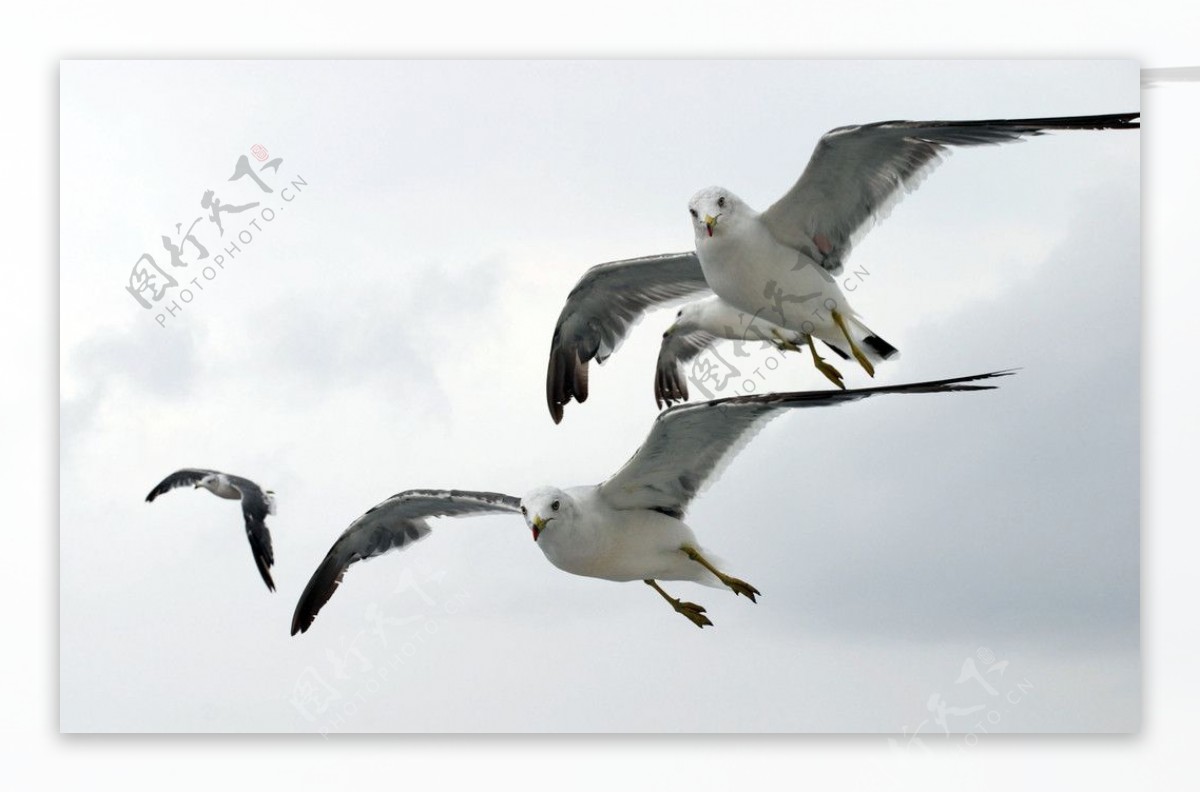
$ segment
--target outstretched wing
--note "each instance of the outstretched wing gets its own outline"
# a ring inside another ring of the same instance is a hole
[[[546,393],[548,406],[555,424],[561,421],[565,405],[573,399],[583,403],[588,397],[588,364],[593,358],[600,364],[617,349],[631,328],[646,311],[676,302],[710,290],[694,252],[645,257],[601,264],[589,269],[571,291],[555,327],[548,363]]]
[[[676,406],[658,416],[645,442],[625,465],[599,488],[602,496],[615,507],[653,509],[682,518],[690,501],[752,438],[763,425],[786,409],[830,406],[883,394],[927,393],[988,390],[996,387],[979,382],[1006,375],[1012,372],[994,372],[972,376],[918,383],[860,389],[772,393],[742,396]]]
[[[513,512],[520,513],[520,499],[498,493],[449,490],[410,490],[395,495],[372,508],[352,523],[333,545],[303,591],[294,613],[291,635],[307,630],[324,604],[329,600],[339,585],[348,567],[357,561],[381,555],[391,550],[405,547],[427,535],[431,531],[425,518],[434,517]]]
[[[207,475],[219,473],[209,469],[185,468],[172,473],[154,487],[146,497],[145,501],[152,502],[159,496],[175,488],[196,484]]]
[[[273,498],[254,482],[243,477],[227,475],[228,481],[241,492],[241,501],[247,536],[257,568],[269,590],[275,591],[275,586],[269,569],[274,563],[273,549],[270,533],[265,523],[266,517],[274,511]]]
[[[665,405],[669,407],[676,402],[685,402],[688,398],[688,388],[684,367],[695,359],[698,355],[718,341],[718,337],[702,329],[694,329],[689,331],[677,331],[664,333],[656,365],[655,382],[655,400],[660,409]]]
[[[951,147],[1001,144],[1057,130],[1139,129],[1138,113],[1012,120],[954,121],[890,121],[832,129],[821,138],[798,182],[761,216],[778,241],[807,252],[831,272],[839,273],[854,244],[905,195],[915,189]]]

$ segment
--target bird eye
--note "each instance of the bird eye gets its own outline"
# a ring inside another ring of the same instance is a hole
[[[724,196],[720,196],[722,197],[719,197],[717,203],[718,207],[722,207],[722,209],[725,205],[726,200]]]
[[[689,211],[690,215],[694,218],[698,218],[698,214],[696,210],[694,209],[689,209]]]
[[[523,516],[527,515],[527,511],[526,507],[523,504],[520,508],[520,511]]]
[[[554,511],[558,511],[560,506],[560,501],[556,500],[551,505],[551,509]]]
[[[677,318],[681,318],[682,314],[682,309],[681,309],[677,312],[676,316]]]

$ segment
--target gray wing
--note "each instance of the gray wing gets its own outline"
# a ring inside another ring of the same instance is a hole
[[[983,374],[935,381],[860,389],[774,393],[742,396],[676,406],[658,416],[645,442],[625,465],[599,488],[602,496],[613,506],[624,509],[652,509],[682,518],[692,498],[709,482],[715,479],[724,467],[768,421],[787,409],[832,406],[877,395],[987,390],[997,387],[979,382],[1006,375],[1012,372],[994,372]]]
[[[548,363],[546,391],[548,408],[556,424],[562,420],[564,406],[574,399],[581,403],[588,397],[588,365],[592,358],[601,364],[618,348],[630,329],[646,311],[682,300],[710,290],[694,252],[687,252],[646,257],[600,264],[589,269],[571,291],[555,327]]]
[[[275,586],[269,570],[274,563],[273,549],[271,536],[265,522],[268,515],[274,513],[274,497],[266,492],[256,483],[243,477],[227,475],[229,482],[241,492],[241,500],[246,532],[256,566],[264,582],[270,591],[275,591]]]
[[[761,216],[777,240],[807,253],[831,272],[839,273],[854,244],[905,195],[915,189],[951,147],[1002,144],[1056,130],[1136,129],[1140,126],[1137,113],[1107,115],[1009,120],[959,121],[891,121],[832,129],[821,138],[800,180]]]
[[[718,337],[704,330],[695,329],[690,331],[664,333],[656,365],[655,384],[655,400],[660,410],[665,405],[669,407],[676,402],[685,402],[688,398],[688,388],[684,368],[702,352],[718,341]]]
[[[319,611],[337,589],[348,567],[357,561],[381,555],[391,550],[403,548],[428,535],[430,531],[426,518],[496,513],[520,512],[520,499],[498,493],[449,490],[411,490],[397,494],[375,506],[351,524],[333,545],[303,591],[293,616],[291,634],[302,633],[310,627]]]
[[[155,486],[145,498],[145,502],[152,502],[159,496],[173,489],[189,485],[193,485],[208,475],[220,473],[209,469],[185,468],[172,473]]]

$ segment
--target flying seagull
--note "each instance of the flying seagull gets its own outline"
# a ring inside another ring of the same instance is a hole
[[[1057,130],[1138,129],[1138,113],[1013,120],[959,121],[891,121],[836,128],[821,137],[801,177],[785,195],[760,214],[726,188],[710,187],[697,192],[687,204],[696,241],[695,251],[651,256],[600,264],[588,270],[572,290],[555,326],[547,370],[547,402],[553,420],[560,423],[566,403],[587,400],[589,361],[605,362],[645,312],[675,302],[717,294],[724,312],[741,312],[847,351],[871,377],[878,362],[896,357],[896,348],[871,331],[850,306],[836,279],[856,242],[908,192],[912,192],[952,148],[1007,143]],[[843,388],[842,375],[810,346],[814,365],[834,384]]]
[[[219,497],[227,499],[237,499],[241,500],[246,532],[258,571],[269,590],[274,591],[275,586],[269,571],[274,561],[270,534],[265,522],[267,515],[275,513],[275,497],[272,491],[265,491],[256,483],[246,478],[206,469],[185,468],[172,473],[156,486],[146,497],[146,502],[153,502],[155,498],[175,488],[191,485],[195,488],[203,487]]]
[[[683,367],[720,340],[732,340],[741,344],[745,343],[770,345],[781,351],[798,351],[808,345],[815,361],[820,359],[807,334],[790,330],[761,317],[738,310],[713,295],[685,305],[677,311],[675,320],[663,335],[656,367],[655,398],[659,408],[688,400],[687,382]],[[826,343],[841,359],[848,359],[849,355],[840,347]],[[837,386],[844,388],[838,372]]]
[[[539,487],[521,499],[500,493],[451,490],[408,490],[383,501],[353,522],[334,543],[307,585],[294,611],[291,634],[306,631],[340,584],[347,569],[355,562],[407,547],[430,533],[427,518],[515,512],[523,517],[537,545],[551,563],[565,572],[621,582],[641,580],[655,590],[678,612],[700,628],[712,624],[702,606],[671,597],[657,581],[688,581],[731,590],[756,602],[757,588],[722,571],[718,560],[701,546],[683,518],[692,500],[768,421],[787,409],[831,406],[877,395],[986,390],[996,386],[984,382],[1010,373],[995,372],[975,376],[875,388],[752,395],[676,406],[658,415],[645,442],[619,471],[600,485],[567,488]]]

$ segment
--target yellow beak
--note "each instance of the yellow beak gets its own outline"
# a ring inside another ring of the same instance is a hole
[[[536,516],[533,520],[531,529],[534,541],[536,542],[541,532],[544,528],[547,521],[540,516]]]
[[[712,237],[714,228],[717,222],[717,218],[710,215],[706,215],[704,220],[708,231],[708,236]]]

